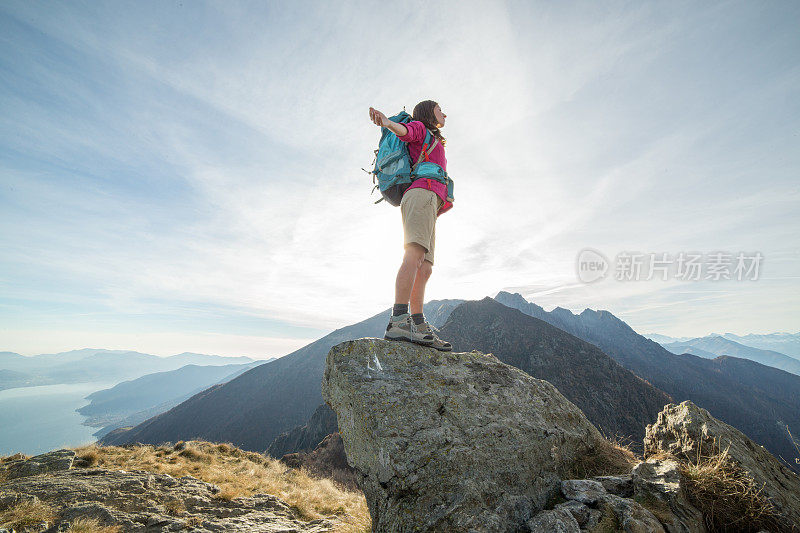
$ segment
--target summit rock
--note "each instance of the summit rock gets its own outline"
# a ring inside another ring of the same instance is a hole
[[[373,531],[506,531],[525,530],[525,523],[542,510],[551,508],[560,493],[562,480],[579,460],[602,447],[605,440],[584,414],[552,385],[482,352],[445,352],[410,344],[367,338],[337,344],[328,353],[322,387],[323,398],[336,413],[349,464],[357,470],[359,487],[364,491],[372,519]]]

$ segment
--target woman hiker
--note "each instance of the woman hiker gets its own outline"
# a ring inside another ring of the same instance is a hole
[[[440,339],[424,318],[423,307],[425,286],[432,273],[435,241],[435,225],[437,217],[451,208],[453,204],[447,200],[447,185],[438,181],[420,177],[412,183],[404,194],[400,205],[404,232],[404,256],[396,278],[394,304],[391,318],[386,329],[385,338],[391,340],[405,340],[432,347],[442,351],[449,351],[453,348],[450,343]],[[438,164],[446,171],[445,140],[440,131],[445,123],[446,116],[436,102],[427,100],[415,105],[412,116],[413,120],[405,124],[396,123],[390,120],[382,112],[370,107],[369,118],[378,126],[387,128],[408,144],[409,154],[412,162],[418,160],[426,137],[426,127],[438,141],[429,157],[429,161]]]

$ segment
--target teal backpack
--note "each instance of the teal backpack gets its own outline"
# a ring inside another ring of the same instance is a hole
[[[428,161],[428,157],[439,141],[433,137],[430,131],[426,131],[426,139],[418,159],[412,166],[407,144],[399,139],[392,131],[384,126],[378,148],[375,152],[374,168],[372,172],[365,171],[373,175],[373,191],[378,188],[383,196],[375,202],[376,204],[384,200],[394,206],[399,206],[403,195],[412,183],[419,178],[427,178],[436,180],[447,185],[447,193],[448,201],[453,202],[453,183],[445,171],[438,164]],[[395,123],[404,123],[411,122],[412,118],[407,112],[403,111],[389,119]]]

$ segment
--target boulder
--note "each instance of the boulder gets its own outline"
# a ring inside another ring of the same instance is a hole
[[[597,476],[592,479],[601,483],[607,492],[624,497],[632,497],[634,490],[631,473],[626,475],[612,476]]]
[[[737,429],[715,418],[706,410],[697,406],[690,401],[685,401],[677,405],[668,403],[659,414],[655,423],[647,426],[644,444],[646,455],[668,453],[685,462],[696,464],[697,460],[725,450],[733,463],[748,473],[762,490],[762,494],[772,503],[789,531],[793,524],[800,524],[800,476],[784,466],[764,448],[758,445]]]
[[[335,412],[349,464],[357,470],[359,486],[366,495],[374,532],[395,531],[500,532],[526,530],[528,521],[552,506],[561,489],[561,480],[582,457],[604,446],[603,438],[582,412],[552,385],[480,352],[449,353],[408,343],[366,338],[337,344],[328,353],[322,385],[323,398]]]
[[[569,511],[562,508],[542,511],[529,520],[527,524],[531,532],[564,533],[580,533],[580,527],[577,521]]]
[[[602,507],[614,514],[617,522],[622,530],[627,533],[665,533],[665,529],[660,522],[650,511],[640,504],[632,499],[624,498],[608,493],[602,501]]]
[[[599,520],[601,513],[599,510],[590,507],[580,502],[572,500],[555,505],[555,509],[562,509],[568,511],[577,522],[580,528],[585,529],[590,529],[594,527]]]
[[[561,482],[561,491],[563,496],[570,500],[574,500],[587,505],[594,506],[606,496],[607,492],[599,481],[583,479],[577,480],[566,480]]]
[[[36,475],[56,471],[67,470],[71,468],[76,454],[73,450],[62,449],[32,457],[28,459],[19,459],[8,462],[3,465],[6,480]]]
[[[690,503],[686,494],[677,462],[670,459],[648,459],[635,466],[632,472],[632,480],[636,500],[645,504],[659,519],[668,533],[707,533],[704,523],[702,513]]]

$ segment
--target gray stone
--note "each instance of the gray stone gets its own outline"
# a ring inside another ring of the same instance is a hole
[[[554,509],[561,509],[566,510],[571,513],[580,527],[584,528],[589,521],[591,516],[592,509],[585,504],[574,500],[570,500],[556,505]]]
[[[532,533],[580,533],[580,528],[578,523],[571,513],[565,509],[554,509],[542,511],[528,521],[527,525]]]
[[[589,508],[589,517],[585,524],[582,525],[581,528],[590,531],[594,531],[600,522],[603,515],[602,511],[598,509]]]
[[[660,452],[670,453],[682,461],[693,463],[699,458],[727,449],[727,454],[734,463],[750,474],[758,487],[763,487],[763,493],[775,507],[789,530],[796,524],[800,524],[800,476],[784,466],[764,448],[756,444],[740,431],[714,417],[707,411],[686,400],[679,405],[669,404],[659,413],[656,423],[647,426],[644,442],[646,456]]]
[[[61,519],[65,521],[71,522],[78,518],[84,517],[97,519],[101,525],[110,525],[115,523],[115,518],[111,511],[105,506],[96,502],[81,502],[66,508],[61,513]]]
[[[591,479],[593,479],[600,482],[607,492],[624,497],[633,497],[634,489],[632,481],[632,477],[629,473],[628,475],[610,476],[597,476]]]
[[[627,533],[666,533],[663,527],[657,518],[648,510],[638,503],[630,499],[621,497],[607,493],[602,500],[601,505],[610,509],[615,515],[623,531]]]
[[[75,456],[75,451],[63,449],[32,457],[28,459],[20,459],[8,462],[3,467],[5,471],[5,476],[8,480],[13,479],[41,474],[54,471],[67,470],[72,467]]]
[[[563,496],[569,500],[575,500],[582,503],[594,506],[606,495],[606,490],[600,482],[593,480],[583,479],[581,480],[564,480],[561,484],[561,492]]]
[[[561,478],[582,456],[602,445],[602,436],[579,409],[550,384],[481,352],[449,353],[412,344],[366,338],[335,345],[328,353],[322,387],[323,398],[336,413],[349,464],[359,472],[358,482],[367,499],[374,532],[423,530],[427,531],[502,532],[522,529],[533,514],[546,509],[559,493]]]
[[[664,527],[668,533],[707,533],[704,523],[702,513],[689,502],[685,493],[677,462],[669,459],[649,459],[636,465],[632,471],[632,478],[636,500],[642,503],[657,515]]]

